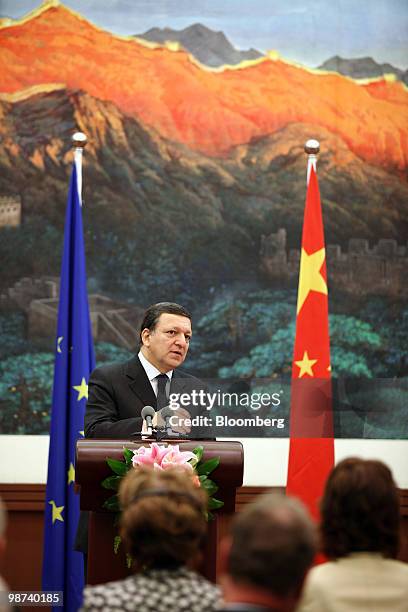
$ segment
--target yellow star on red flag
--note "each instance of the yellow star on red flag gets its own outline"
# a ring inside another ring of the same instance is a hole
[[[322,248],[310,254],[307,253],[303,247],[302,250],[300,264],[299,284],[298,293],[297,313],[298,315],[311,290],[327,295],[328,293],[326,282],[320,271],[325,259],[325,249]]]
[[[300,378],[306,374],[312,377],[314,376],[313,370],[313,366],[317,363],[318,359],[310,359],[307,351],[304,351],[302,360],[295,361],[295,363],[300,369],[298,377]]]

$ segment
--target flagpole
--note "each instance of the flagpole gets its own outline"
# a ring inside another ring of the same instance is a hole
[[[67,200],[60,282],[60,290],[57,323],[50,431],[50,439],[44,523],[44,538],[42,584],[43,591],[63,593],[63,612],[77,612],[81,605],[84,580],[83,554],[74,549],[80,512],[78,496],[75,489],[75,451],[77,439],[83,435],[85,408],[88,391],[89,376],[95,366],[95,361],[86,282],[86,269],[80,191],[82,181],[78,180],[82,167],[82,156],[87,136],[77,132],[72,139],[75,148]]]
[[[309,181],[312,165],[316,173],[316,164],[318,156],[320,149],[320,142],[314,139],[309,139],[304,146],[305,151],[308,156],[307,171],[307,185]]]
[[[313,139],[306,142],[304,149],[308,157],[306,198],[303,222],[296,320],[296,329],[292,370],[290,425],[290,439],[287,482],[286,493],[300,497],[316,520],[319,516],[319,501],[322,496],[327,477],[334,464],[334,446],[332,412],[330,347],[328,310],[328,296],[324,231],[319,189],[316,170],[317,157],[320,149],[319,142]]]
[[[85,134],[81,132],[77,132],[72,135],[72,140],[74,148],[74,159],[76,167],[77,173],[77,180],[79,199],[82,207],[82,168],[83,154],[83,150],[87,143],[87,138]]]

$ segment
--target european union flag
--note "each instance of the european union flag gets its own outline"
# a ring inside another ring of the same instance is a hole
[[[49,591],[64,591],[64,610],[75,611],[81,606],[84,575],[82,554],[73,550],[74,541],[79,517],[79,496],[74,492],[75,470],[74,464],[76,440],[83,435],[85,407],[88,394],[88,378],[95,365],[95,361],[87,293],[82,217],[77,181],[77,170],[74,162],[70,182],[65,224],[64,246],[61,273],[53,390],[45,516],[43,570],[43,589]]]

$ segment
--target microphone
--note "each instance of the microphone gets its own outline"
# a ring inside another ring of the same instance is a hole
[[[169,420],[171,416],[174,416],[174,410],[172,410],[168,405],[163,408],[162,408],[160,412],[161,416],[165,422],[165,427],[167,435],[171,435],[173,433]]]
[[[146,421],[146,423],[148,430],[148,435],[152,435],[152,420],[156,413],[155,409],[151,406],[148,405],[143,407],[141,414],[142,418]]]
[[[165,422],[165,431],[168,438],[174,438],[183,439],[188,437],[186,435],[173,430],[171,426],[169,421],[171,417],[176,415],[173,409],[168,405],[161,409],[160,414]]]

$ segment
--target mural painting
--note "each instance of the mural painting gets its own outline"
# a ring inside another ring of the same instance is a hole
[[[185,367],[204,378],[290,378],[294,336],[299,253],[306,185],[305,141],[313,136],[321,142],[318,172],[323,205],[328,261],[332,370],[335,377],[373,381],[372,414],[365,418],[363,436],[407,438],[408,317],[406,272],[408,260],[408,89],[406,25],[408,8],[404,2],[329,2],[297,0],[286,9],[277,2],[190,2],[88,2],[84,0],[36,2],[2,0],[0,6],[0,433],[48,433],[60,264],[67,189],[72,156],[71,135],[79,129],[88,136],[83,169],[84,220],[89,294],[98,364],[128,357],[137,347],[137,327],[144,308],[155,301],[178,301],[193,311],[194,341]]]

